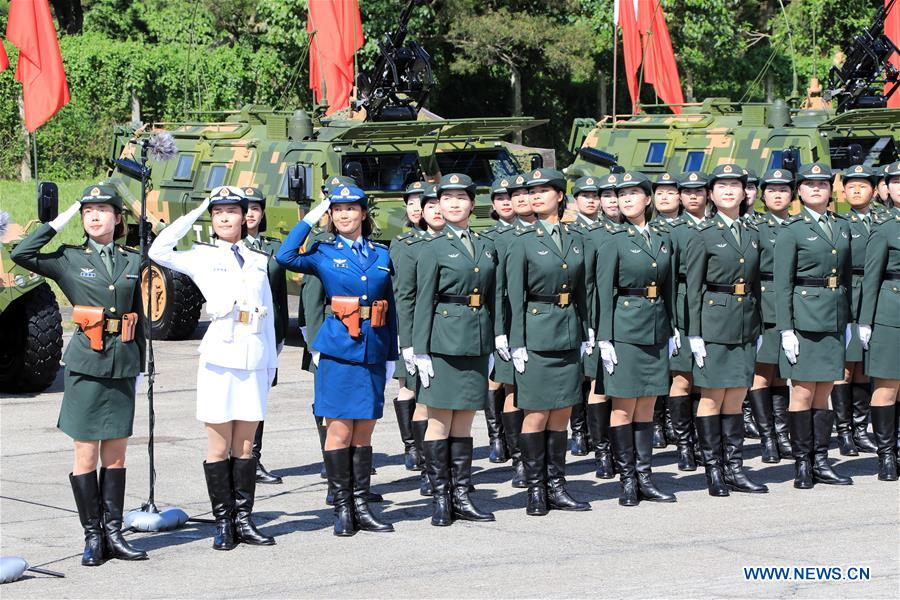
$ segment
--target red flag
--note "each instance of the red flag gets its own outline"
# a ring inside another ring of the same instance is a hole
[[[314,90],[316,100],[321,101],[323,95],[322,84],[323,78],[325,86],[324,94],[329,105],[326,115],[348,106],[354,82],[354,54],[364,43],[358,0],[310,0],[307,30],[315,33],[310,54],[310,88]]]
[[[2,38],[0,38],[0,73],[7,69],[9,65],[9,61],[5,49]]]
[[[20,50],[15,77],[23,86],[25,125],[29,132],[33,132],[48,120],[70,101],[70,97],[55,29],[47,0],[11,0],[6,34],[9,41]]]
[[[632,112],[637,112],[637,106],[639,99],[639,90],[638,71],[641,61],[641,42],[637,19],[637,0],[615,0],[614,9],[615,19],[622,31],[624,61],[625,65],[627,84],[632,103]]]
[[[886,17],[885,22],[884,29],[887,36],[896,46],[900,47],[900,9],[896,2],[891,8]],[[900,89],[888,100],[888,106],[892,108],[900,108]],[[900,70],[900,58],[895,53],[890,62]],[[886,8],[891,0],[885,0],[885,6]],[[889,91],[886,84],[885,92]]]
[[[684,102],[677,66],[664,14],[659,0],[639,0],[639,26],[644,49],[643,62],[643,77],[645,82],[654,86],[657,94],[663,103],[676,105]],[[682,106],[672,106],[671,110],[678,115],[682,112]]]

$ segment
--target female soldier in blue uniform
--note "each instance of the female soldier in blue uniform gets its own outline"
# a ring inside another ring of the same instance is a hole
[[[756,227],[740,217],[746,183],[742,168],[726,163],[715,168],[708,183],[715,213],[697,226],[697,234],[688,242],[683,259],[687,267],[688,340],[694,359],[693,377],[695,385],[701,388],[701,399],[695,421],[706,471],[708,491],[711,496],[729,496],[728,489],[750,493],[766,493],[767,488],[750,480],[743,470],[743,430],[742,403],[752,382],[760,329],[758,300],[759,242]]]
[[[11,257],[14,262],[55,281],[75,308],[73,318],[78,326],[65,352],[65,389],[57,427],[74,439],[74,465],[69,477],[85,538],[82,565],[98,566],[107,558],[142,561],[148,554],[130,546],[121,533],[126,475],[125,462],[127,443],[133,429],[136,380],[144,365],[144,327],[139,290],[140,258],[137,253],[114,243],[124,232],[121,198],[113,185],[101,183],[84,189],[81,199],[49,223],[40,226],[13,249]],[[82,246],[63,246],[50,253],[39,253],[79,210],[86,238]],[[93,313],[93,319],[81,320],[81,311]],[[98,458],[102,465],[99,478],[96,470]]]
[[[437,526],[450,526],[454,518],[473,521],[494,521],[494,514],[480,511],[469,498],[471,478],[473,441],[471,435],[471,426],[476,411],[483,409],[488,385],[489,360],[494,347],[493,303],[496,260],[492,243],[467,227],[474,207],[475,187],[468,175],[451,173],[443,176],[437,186],[441,214],[446,224],[442,233],[424,242],[418,259],[416,301],[414,316],[413,339],[416,367],[421,383],[418,401],[428,407],[428,424],[424,445],[427,472],[433,488],[431,524]]]
[[[591,349],[587,318],[588,296],[584,272],[584,249],[582,237],[572,233],[559,221],[566,185],[564,176],[554,169],[539,169],[530,173],[527,179],[532,208],[539,221],[532,226],[516,232],[509,249],[506,271],[511,320],[509,337],[510,353],[516,373],[516,405],[526,411],[520,441],[528,488],[526,514],[538,516],[546,515],[549,509],[582,511],[591,509],[587,503],[575,501],[566,490],[565,467],[567,444],[567,426],[572,406],[581,402],[581,386],[583,375],[580,356]]]
[[[380,521],[370,512],[365,494],[369,489],[372,465],[371,437],[377,420],[383,416],[384,388],[394,361],[398,358],[396,309],[391,283],[392,268],[388,249],[367,239],[371,232],[366,194],[359,188],[341,185],[333,189],[330,196],[307,214],[291,231],[276,259],[288,270],[315,274],[323,284],[328,316],[311,344],[312,350],[319,353],[316,374],[314,413],[326,419],[325,466],[334,497],[334,535],[351,536],[359,529],[378,532],[393,531],[392,525]],[[299,252],[312,227],[329,208],[335,240],[315,243],[303,253]]]
[[[869,166],[857,165],[846,170],[842,175],[843,196],[851,209],[842,216],[849,222],[851,237],[852,283],[850,312],[851,320],[846,350],[846,360],[843,377],[836,381],[831,393],[831,400],[835,415],[835,422],[840,453],[846,456],[857,456],[859,451],[875,453],[877,449],[868,433],[871,382],[864,372],[864,351],[858,335],[858,320],[861,301],[863,276],[866,259],[866,247],[870,233],[874,212],[872,204],[877,176]]]
[[[878,480],[896,481],[898,477],[898,430],[900,426],[900,412],[897,404],[900,399],[900,363],[897,359],[897,350],[900,346],[900,161],[886,166],[885,171],[892,208],[877,215],[876,222],[867,245],[861,309],[859,315],[859,335],[862,343],[868,350],[866,358],[866,374],[875,379],[875,388],[872,396],[871,413],[879,460]]]
[[[778,463],[782,457],[787,458],[791,453],[787,416],[789,392],[786,382],[779,374],[780,335],[776,325],[775,293],[773,271],[776,235],[784,220],[790,216],[788,212],[794,193],[794,181],[792,172],[784,169],[773,169],[764,174],[760,185],[766,210],[755,219],[758,234],[760,251],[760,312],[762,327],[761,342],[757,352],[754,379],[748,397],[759,425],[762,448],[762,463]]]
[[[666,394],[669,388],[669,358],[681,345],[672,314],[672,246],[669,235],[649,224],[652,191],[650,182],[641,172],[628,172],[619,176],[617,191],[620,211],[625,220],[597,248],[596,279],[599,314],[598,338],[606,393],[612,398],[612,410],[610,436],[614,458],[622,486],[619,505],[636,506],[640,499],[661,502],[674,502],[676,497],[658,490],[651,479],[653,411],[657,396]]]
[[[811,489],[815,482],[840,485],[852,485],[852,479],[837,474],[828,463],[828,450],[834,415],[827,407],[834,381],[843,375],[846,338],[850,315],[851,265],[850,227],[846,219],[828,211],[832,188],[832,173],[827,165],[816,163],[801,167],[797,172],[798,193],[803,206],[798,214],[786,220],[777,234],[774,273],[776,293],[776,324],[780,331],[783,355],[780,359],[780,372],[793,383],[789,409],[792,448],[795,460],[795,488]]]

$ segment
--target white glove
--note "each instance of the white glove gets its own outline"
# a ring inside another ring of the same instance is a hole
[[[793,329],[781,331],[782,343],[781,341],[782,348],[790,364],[796,364],[799,353],[799,341]]]
[[[588,340],[581,343],[581,354],[582,358],[585,354],[591,355],[596,342],[595,337],[595,333],[593,329],[589,327],[588,332]]]
[[[515,347],[517,348],[512,348],[511,357],[515,370],[520,373],[524,373],[528,359],[527,351],[525,347]]]
[[[680,334],[680,332],[676,329],[674,332],[674,334],[671,339],[674,343],[675,347],[676,350],[680,350],[682,347],[682,342]]]
[[[508,362],[511,358],[510,349],[509,350],[508,340],[506,335],[500,335],[495,337],[495,347],[499,355],[503,360]]]
[[[306,326],[301,326],[300,329],[301,336],[303,337],[304,342],[309,343],[309,341],[307,338],[306,332],[307,328]]]
[[[869,350],[869,343],[871,338],[872,332],[872,328],[870,325],[866,325],[860,324],[858,327],[858,332],[859,336],[862,346],[865,350]]]
[[[618,361],[616,351],[611,341],[607,340],[600,340],[598,343],[602,363],[608,374],[612,374]]]
[[[595,331],[591,328],[588,328],[588,343],[590,344],[591,348],[595,347],[596,343]]]
[[[135,388],[137,394],[143,392],[142,387],[144,383],[146,374],[142,372],[137,375],[136,379]]]
[[[423,387],[429,387],[431,379],[434,375],[432,360],[429,354],[418,354],[414,356],[415,364]]]
[[[330,206],[330,200],[326,198],[312,209],[303,217],[303,221],[310,225],[311,227],[315,227],[319,222],[324,214],[326,213]]]
[[[72,219],[76,213],[78,213],[81,207],[80,201],[75,201],[69,208],[48,223],[56,232],[60,232],[64,227],[68,221]]]
[[[756,352],[758,353],[760,349],[763,344],[763,336],[761,335],[757,337],[756,344]]]
[[[689,345],[695,361],[698,367],[703,368],[704,364],[704,359],[707,355],[704,340],[698,336],[688,336]]]
[[[488,375],[490,379],[493,375],[495,363],[494,354],[494,353],[490,353],[489,355],[488,353]]]
[[[276,344],[276,351],[279,356],[284,347],[284,342],[283,342]]]
[[[386,361],[386,382],[390,382],[394,374],[395,370],[395,361]]]
[[[668,357],[671,358],[678,353],[678,347],[676,344],[676,339],[674,335],[668,339]]]
[[[312,350],[314,351],[311,351],[312,360],[315,366],[318,366],[320,354],[320,352],[316,351]]]
[[[852,335],[852,324],[848,323],[845,328],[845,351],[849,346]]]
[[[416,375],[416,365],[414,352],[412,347],[408,347],[401,350],[401,354],[406,367],[407,371],[410,375]]]

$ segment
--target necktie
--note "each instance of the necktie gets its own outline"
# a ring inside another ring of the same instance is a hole
[[[468,252],[473,259],[474,257],[474,248],[470,239],[467,231],[461,231],[459,234],[460,239]]]
[[[106,247],[101,248],[100,253],[101,260],[109,276],[112,276],[113,270],[112,258],[111,253],[112,252],[109,246],[104,246]]]
[[[819,218],[819,223],[820,227],[826,234],[829,241],[833,240],[832,228],[830,224],[826,215],[824,215]]]
[[[251,249],[260,250],[262,250],[261,242],[260,242],[259,238],[258,238],[253,240],[253,241],[250,245]]]
[[[551,230],[551,238],[556,245],[561,252],[562,249],[560,233],[558,225],[554,225]]]
[[[866,214],[861,216],[862,221],[868,233],[870,230],[870,225],[869,216],[870,215]]]
[[[245,259],[241,256],[238,244],[233,244],[231,248],[239,265],[241,269],[244,265]]]
[[[731,228],[730,228],[735,239],[739,247],[741,242],[740,226],[736,221],[732,223]]]
[[[650,234],[649,230],[645,228],[641,233],[642,236],[648,249],[652,249]]]
[[[358,240],[353,243],[351,247],[357,259],[357,262],[361,262],[366,256],[366,252],[365,247],[361,240]]]

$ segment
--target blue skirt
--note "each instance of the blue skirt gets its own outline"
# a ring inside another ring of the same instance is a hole
[[[313,408],[315,416],[334,419],[379,419],[383,416],[384,400],[384,391],[386,383],[386,363],[367,365],[347,362],[321,353],[315,375],[315,398]]]

